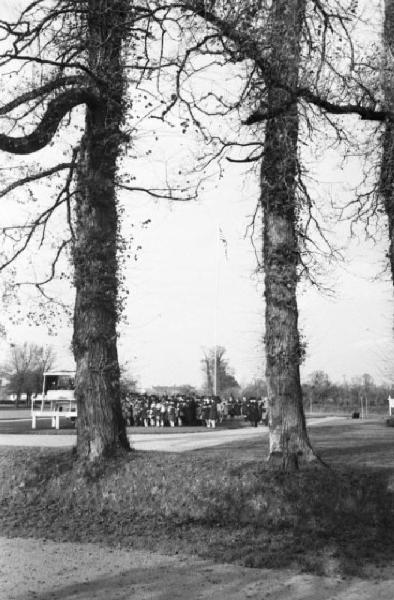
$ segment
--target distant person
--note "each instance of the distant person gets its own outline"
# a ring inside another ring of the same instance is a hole
[[[160,409],[160,413],[159,420],[160,427],[164,427],[166,425],[167,421],[167,402],[165,398],[164,398],[159,405]]]
[[[209,427],[209,400],[208,398],[204,398],[201,414],[203,424],[207,427]]]
[[[134,426],[135,423],[134,420],[133,406],[131,402],[128,403],[127,412],[127,421],[129,425],[130,426]]]
[[[248,408],[247,417],[252,426],[257,427],[258,423],[259,422],[261,418],[261,414],[258,407],[257,400],[253,397],[250,401]]]
[[[167,408],[167,414],[170,427],[175,427],[176,419],[176,412],[175,405],[173,401],[170,401]]]
[[[223,400],[219,405],[220,409],[219,416],[220,423],[221,422],[225,421],[228,417],[228,404],[226,400]]]
[[[218,417],[218,413],[217,404],[215,400],[212,400],[209,407],[208,419],[208,423],[209,423],[208,427],[212,428],[216,428],[216,424]]]

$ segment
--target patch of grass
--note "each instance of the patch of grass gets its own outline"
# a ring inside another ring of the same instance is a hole
[[[327,424],[312,428],[310,432],[312,442],[324,459],[331,465],[351,465],[356,467],[375,468],[394,471],[394,434],[393,430],[385,426],[384,419],[372,421],[360,421],[352,420]]]
[[[387,485],[388,473],[383,470],[375,471],[357,467],[338,467],[336,471],[313,467],[291,475],[271,471],[260,457],[265,456],[265,441],[250,441],[224,447],[182,454],[132,452],[128,457],[88,466],[78,465],[69,451],[29,449],[0,449],[0,521],[3,534],[52,538],[57,540],[90,541],[175,553],[184,552],[254,567],[291,567],[327,574],[360,574],[360,565],[386,564],[394,559],[394,497]]]

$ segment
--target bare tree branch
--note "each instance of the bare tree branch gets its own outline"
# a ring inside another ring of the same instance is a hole
[[[0,197],[4,197],[6,195],[10,192],[29,183],[48,177],[59,171],[71,168],[73,165],[73,163],[60,163],[60,164],[40,172],[31,174],[25,177],[19,179],[10,184],[2,190],[0,190]]]
[[[79,85],[85,80],[80,76],[68,76],[66,77],[60,77],[49,82],[41,86],[22,94],[13,100],[2,106],[0,106],[0,115],[7,114],[19,106],[30,101],[60,88],[70,85]]]
[[[56,132],[59,125],[64,116],[75,107],[82,104],[95,105],[98,99],[96,94],[89,88],[68,90],[49,102],[45,113],[36,129],[29,135],[22,137],[10,137],[4,134],[0,134],[0,150],[16,154],[29,154],[37,151],[45,147],[50,141]]]
[[[151,189],[142,187],[130,186],[119,183],[117,185],[118,188],[134,192],[142,192],[147,194],[154,198],[161,199],[165,199],[173,201],[182,202],[188,202],[192,200],[197,198],[197,194],[188,197],[176,196],[172,195],[171,192],[166,194],[162,193],[158,190]]]

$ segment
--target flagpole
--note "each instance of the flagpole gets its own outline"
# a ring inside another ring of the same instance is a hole
[[[214,383],[213,390],[215,397],[217,394],[217,333],[218,309],[219,287],[219,252],[220,250],[219,245],[220,237],[219,239],[220,230],[219,225],[217,222],[215,232],[216,232],[215,263],[215,274],[216,278],[215,283],[215,298],[214,321]]]

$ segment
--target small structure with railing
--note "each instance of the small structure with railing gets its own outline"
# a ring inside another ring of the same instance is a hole
[[[52,427],[60,429],[60,417],[64,417],[74,421],[77,417],[77,407],[74,395],[75,379],[75,371],[70,371],[63,370],[59,371],[48,371],[43,374],[43,393],[32,398],[31,412],[32,420],[32,429],[36,428],[38,418],[51,418]]]
[[[394,398],[393,398],[389,395],[388,401],[389,403],[389,415],[391,418],[392,414],[392,410],[394,409]]]

